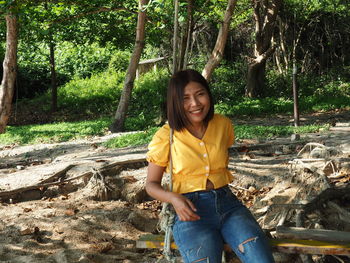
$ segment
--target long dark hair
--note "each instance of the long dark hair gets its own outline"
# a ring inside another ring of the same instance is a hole
[[[179,131],[185,128],[190,122],[186,116],[184,109],[183,99],[184,97],[184,90],[189,82],[196,82],[202,85],[206,90],[208,94],[210,102],[210,106],[209,111],[207,115],[204,120],[206,124],[213,118],[214,112],[214,107],[213,98],[206,80],[198,71],[192,69],[188,69],[175,73],[171,78],[168,86],[167,97],[167,114],[168,122],[171,128],[175,130]]]

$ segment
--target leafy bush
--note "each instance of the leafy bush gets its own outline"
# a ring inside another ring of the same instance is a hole
[[[266,92],[267,96],[279,97],[288,98],[292,98],[293,96],[292,81],[292,74],[291,72],[286,75],[281,74],[278,72],[274,70],[268,70],[266,73]]]
[[[74,77],[81,78],[89,77],[93,74],[104,71],[108,68],[108,64],[113,53],[113,49],[108,47],[104,48],[100,47],[96,44],[89,44],[78,46],[68,42],[57,43],[55,52],[56,72],[59,87]],[[18,75],[17,79],[18,87],[18,98],[31,98],[48,90],[51,84],[51,76],[49,60],[49,50],[48,46],[44,44],[40,44],[36,46],[32,45],[28,45],[20,42],[18,50]]]
[[[64,109],[71,114],[84,114],[93,116],[106,114],[111,115],[115,110],[122,91],[125,73],[108,71],[103,73],[93,74],[90,78],[82,79],[77,78],[72,80],[58,90],[59,103],[59,107]]]
[[[255,99],[243,97],[238,100],[237,98],[235,102],[229,104],[227,103],[223,103],[215,105],[215,111],[222,114],[230,116],[246,115],[255,116],[277,113],[291,113],[293,110],[293,101],[287,99],[279,98],[263,98]]]
[[[112,70],[113,71],[126,71],[128,67],[130,59],[131,53],[128,51],[119,51],[119,50],[114,52],[109,62],[108,69]]]
[[[321,130],[328,130],[330,126],[322,125],[311,125],[299,127],[285,126],[264,126],[242,125],[236,125],[235,128],[235,133],[236,139],[257,139],[255,138],[266,139],[276,137],[288,136],[294,133],[300,133],[298,134],[317,132]]]
[[[228,103],[236,100],[244,95],[245,89],[245,85],[246,65],[242,62],[230,63],[223,61],[218,68],[214,72],[210,84],[213,95],[215,99],[216,103]]]
[[[64,42],[57,46],[56,55],[57,60],[56,63],[57,71],[65,75],[69,76],[71,79],[75,77],[80,78],[84,78],[89,77],[95,73],[99,73],[104,71],[108,68],[109,62],[113,54],[114,49],[110,47],[100,47],[95,43],[91,44],[87,44],[78,46],[68,42]]]
[[[16,95],[19,99],[24,98],[32,98],[47,91],[51,85],[51,77],[49,59],[48,49],[45,45],[33,46],[29,46],[24,44],[20,42],[18,48],[18,69],[16,89],[17,94]],[[62,83],[66,80],[65,77],[58,73],[57,74],[58,84]]]
[[[159,70],[155,71],[152,71],[140,76],[140,77],[135,83],[129,107],[128,114],[126,121],[125,126],[127,130],[144,130],[155,125],[159,123],[160,117],[163,113],[162,111],[165,106],[166,95],[166,91],[169,79],[168,74],[166,70]]]
[[[300,110],[305,112],[316,111],[326,111],[343,108],[344,109],[350,109],[350,96],[339,96],[335,97],[327,96],[307,96],[309,97],[302,98],[300,101]]]

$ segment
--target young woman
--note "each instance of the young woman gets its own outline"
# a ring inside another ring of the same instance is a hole
[[[173,229],[174,238],[185,263],[200,262],[221,263],[223,246],[227,242],[243,263],[258,263],[274,262],[266,237],[258,224],[247,208],[243,205],[229,189],[228,184],[232,181],[233,177],[228,170],[228,149],[234,142],[234,133],[232,123],[228,118],[214,113],[213,101],[208,84],[201,74],[194,70],[185,70],[177,73],[171,78],[168,89],[167,102],[167,110],[168,122],[154,136],[149,146],[147,157],[149,164],[146,185],[146,189],[149,195],[163,202],[171,203],[176,213],[176,217]],[[173,166],[173,192],[162,189],[161,182],[164,172],[169,169],[169,161],[170,129],[174,130],[171,151]]]

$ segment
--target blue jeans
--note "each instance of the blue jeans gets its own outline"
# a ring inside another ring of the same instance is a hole
[[[224,243],[229,244],[232,249],[243,263],[269,263],[274,262],[270,247],[264,233],[250,212],[236,197],[227,186],[215,190],[194,192],[185,194],[184,195],[193,202],[197,209],[197,214],[202,218],[197,221],[181,221],[176,217],[173,229],[173,235],[182,257],[185,263],[200,263],[204,262],[209,263],[221,263]]]

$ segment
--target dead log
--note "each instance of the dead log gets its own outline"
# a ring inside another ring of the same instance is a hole
[[[337,212],[339,216],[339,219],[345,222],[346,223],[350,224],[350,212],[342,208],[338,205],[335,203],[331,201],[330,201],[326,203],[329,207]]]
[[[243,145],[234,145],[229,148],[229,153],[243,152],[247,151],[262,150],[271,150],[280,147],[288,145],[292,145],[299,146],[297,145],[302,145],[306,142],[299,141],[295,141],[297,142],[285,142],[265,143],[255,144],[247,145],[249,144]]]
[[[297,239],[316,240],[330,242],[350,242],[350,232],[330,230],[320,229],[309,229],[298,227],[293,227],[277,226],[276,230],[276,234],[278,238]]]
[[[332,188],[328,188],[323,191],[316,197],[311,201],[304,206],[304,210],[305,214],[307,214],[311,213],[315,210],[322,209],[323,205],[327,203],[328,201],[337,199],[342,200],[350,200],[350,186],[348,186],[348,187],[340,189]]]
[[[28,186],[19,188],[13,190],[5,191],[0,192],[0,199],[7,200],[13,198],[19,194],[24,193],[29,191],[44,190],[48,187],[53,186],[62,185],[68,182],[83,178],[91,179],[89,178],[93,175],[93,171],[89,171],[74,177],[67,179],[63,180],[67,172],[72,168],[77,165],[69,165],[61,170],[55,173],[48,178],[42,181],[38,184]],[[102,173],[109,171],[112,169],[125,166],[138,164],[142,163],[142,164],[146,162],[146,158],[142,157],[141,158],[116,161],[108,164],[102,165],[98,170]]]
[[[288,239],[270,239],[269,242],[272,249],[279,252],[295,254],[312,254],[335,255],[350,255],[350,244],[346,244],[335,242],[328,242],[312,240]],[[164,235],[159,235],[147,234],[140,237],[136,242],[136,247],[139,248],[149,249],[152,248],[157,248],[161,249],[164,245]],[[172,242],[170,247],[173,249],[177,249],[176,243]],[[224,249],[226,251],[230,251],[230,247],[225,243]]]
[[[44,180],[39,184],[18,188],[13,190],[5,191],[0,192],[0,197],[2,200],[12,198],[16,195],[22,193],[33,190],[42,190],[49,186],[54,185],[56,185],[62,183],[62,179],[63,179],[67,171],[74,167],[76,165],[68,165],[68,166],[61,170],[55,173],[51,176],[48,178]],[[52,182],[57,180],[61,180],[57,182]]]

